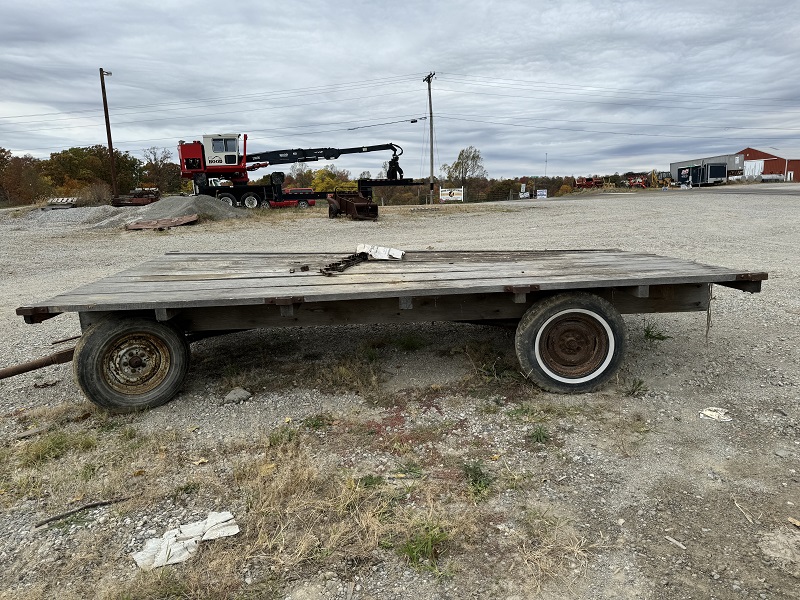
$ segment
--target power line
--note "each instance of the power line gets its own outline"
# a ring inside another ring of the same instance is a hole
[[[448,78],[448,76],[468,78],[460,82],[476,85],[490,85],[496,87],[515,87],[507,86],[496,82],[510,82],[523,89],[527,87],[552,87],[557,89],[562,88],[587,91],[588,92],[602,91],[631,93],[666,96],[685,96],[703,98],[740,99],[750,101],[786,102],[797,103],[796,99],[771,98],[747,96],[715,95],[675,92],[659,92],[648,90],[641,90],[626,88],[612,88],[550,82],[541,82],[525,80],[489,78],[474,75],[454,74],[443,73],[442,79],[459,82],[460,80]]]
[[[720,140],[750,140],[753,138],[740,138],[716,136],[691,136],[653,133],[637,132],[620,132],[570,128],[508,123],[478,119],[473,119],[450,117],[439,115],[441,119],[474,123],[478,123],[530,129],[552,130],[611,135],[647,137],[659,137],[685,139]],[[786,137],[763,137],[757,139],[766,140],[781,140]]]
[[[235,100],[234,103],[249,102],[254,100],[285,96],[295,97],[303,95],[314,95],[322,93],[330,93],[343,90],[370,88],[379,85],[388,85],[396,83],[411,82],[416,80],[417,74],[381,78],[372,80],[315,86],[284,90],[257,92],[246,94],[239,94],[177,101],[121,106],[114,112],[140,108],[156,108],[176,105],[190,105],[194,104],[207,105],[227,104],[221,101]],[[100,108],[94,108],[74,111],[62,111],[21,115],[14,115],[0,116],[0,119],[12,119],[54,115],[87,114],[93,114],[98,112]]]

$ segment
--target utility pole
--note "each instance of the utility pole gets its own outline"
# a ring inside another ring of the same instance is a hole
[[[112,72],[107,72],[102,68],[99,69],[104,110],[105,121],[110,159],[111,181],[113,198],[118,198],[118,193],[115,169],[115,163],[110,124],[108,107],[104,77],[106,75],[111,76]]]
[[[433,205],[434,181],[434,161],[433,122],[432,101],[431,84],[432,80],[435,75],[435,72],[431,72],[422,80],[428,83],[429,113],[429,124],[430,146],[430,163],[429,196],[429,203]]]
[[[548,153],[545,153],[545,162],[544,177],[547,177],[547,165],[548,159],[547,161]]]

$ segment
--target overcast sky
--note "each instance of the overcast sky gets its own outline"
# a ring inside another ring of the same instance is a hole
[[[749,1],[548,0],[498,1],[345,0],[188,2],[161,1],[3,0],[0,22],[0,147],[42,158],[69,147],[106,144],[98,68],[114,73],[106,82],[115,147],[141,158],[143,149],[154,146],[175,150],[177,142],[219,132],[248,132],[251,151],[304,147],[345,147],[392,142],[406,149],[401,163],[407,176],[426,177],[430,170],[426,74],[432,71],[435,173],[468,145],[479,149],[491,178],[538,175],[585,175],[666,168],[674,161],[738,151],[748,145],[794,159],[800,146],[800,4],[797,0]],[[376,176],[387,157],[379,153],[339,159],[335,164],[356,176],[368,169]]]

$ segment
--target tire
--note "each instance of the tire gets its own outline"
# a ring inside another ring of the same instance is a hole
[[[625,350],[625,325],[619,313],[610,303],[596,295],[582,292],[575,292],[556,295],[535,304],[528,310],[518,324],[515,339],[515,348],[524,376],[546,391],[558,393],[583,393],[593,391],[601,387],[613,377],[621,365]]]
[[[165,324],[143,318],[126,318],[108,317],[91,326],[84,332],[76,346],[73,362],[73,369],[76,380],[87,398],[96,404],[112,412],[123,413],[159,406],[171,400],[182,386],[190,363],[190,350],[184,334]]]
[[[336,203],[329,201],[328,208],[329,218],[333,219],[337,217],[340,213],[340,208]]]
[[[297,208],[302,209],[307,209],[309,208],[309,204],[307,200],[299,200],[297,203]]]
[[[242,201],[245,207],[249,209],[253,209],[258,208],[261,204],[261,200],[259,196],[255,193],[249,192],[242,197]]]
[[[222,193],[218,195],[218,199],[224,202],[230,206],[233,207],[237,205],[236,199],[232,194],[228,193]]]

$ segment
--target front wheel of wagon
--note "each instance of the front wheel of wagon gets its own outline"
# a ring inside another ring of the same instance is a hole
[[[171,400],[182,386],[190,363],[190,350],[184,334],[165,324],[142,318],[119,318],[109,317],[89,327],[84,333],[76,346],[73,367],[76,380],[87,397],[96,404],[113,412],[127,412],[159,406]]]
[[[518,324],[515,340],[515,348],[524,375],[544,390],[559,393],[581,393],[595,390],[610,380],[620,367],[625,352],[625,325],[618,311],[607,301],[593,294],[577,292],[556,295],[535,304],[528,310]]]

